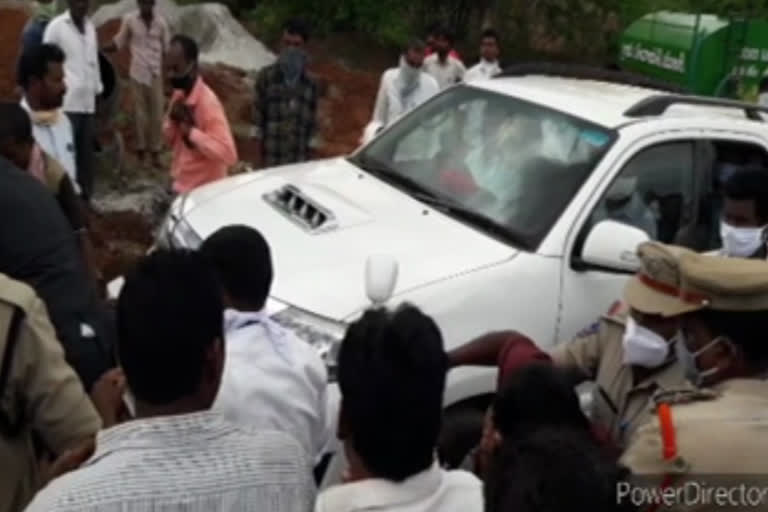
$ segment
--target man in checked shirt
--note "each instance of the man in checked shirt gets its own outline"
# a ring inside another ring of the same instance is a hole
[[[285,24],[282,39],[282,50],[276,63],[261,70],[257,78],[255,88],[254,118],[253,135],[259,142],[260,165],[269,167],[306,161],[310,158],[310,149],[316,125],[316,116],[318,97],[318,89],[316,84],[306,73],[307,56],[304,48],[308,37],[308,30],[301,21],[291,20]]]

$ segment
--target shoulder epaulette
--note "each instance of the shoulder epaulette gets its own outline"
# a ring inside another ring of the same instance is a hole
[[[13,307],[17,307],[28,313],[36,298],[36,293],[31,287],[19,281],[11,279],[0,273],[0,303],[5,303]]]
[[[621,301],[615,301],[612,305],[601,317],[602,320],[606,320],[624,326],[626,323],[627,318],[630,312],[630,307]]]

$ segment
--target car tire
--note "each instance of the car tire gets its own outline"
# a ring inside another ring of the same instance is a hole
[[[451,469],[456,469],[463,465],[467,457],[479,444],[481,438],[486,409],[479,404],[469,404],[450,408],[445,411],[440,437],[438,443],[438,456],[442,466]]]

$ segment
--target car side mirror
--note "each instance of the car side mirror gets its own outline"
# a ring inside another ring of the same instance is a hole
[[[388,255],[371,255],[366,262],[365,278],[366,294],[374,306],[383,306],[391,297],[394,291],[398,276],[399,269],[397,260],[393,257]]]
[[[588,235],[582,251],[581,259],[584,263],[619,271],[636,272],[639,267],[639,260],[636,253],[638,245],[651,240],[645,231],[626,224],[610,220],[600,222],[593,227]]]

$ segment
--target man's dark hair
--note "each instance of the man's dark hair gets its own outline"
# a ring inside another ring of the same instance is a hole
[[[297,18],[293,18],[286,21],[283,26],[283,29],[285,33],[301,36],[305,43],[308,41],[310,36],[309,31],[308,25],[304,20]]]
[[[4,141],[9,139],[15,142],[33,142],[33,138],[31,122],[29,115],[18,103],[12,102],[0,102],[0,141]]]
[[[199,250],[213,266],[221,286],[232,299],[259,308],[263,307],[269,294],[273,278],[273,270],[270,247],[260,232],[243,224],[221,228],[206,239]]]
[[[436,38],[441,38],[446,40],[452,44],[456,41],[455,40],[453,33],[447,26],[443,25],[439,25],[432,31],[432,35]]]
[[[725,198],[738,201],[747,200],[751,200],[755,202],[755,210],[761,221],[768,222],[768,169],[760,167],[746,167],[737,171],[726,180],[723,191]]]
[[[410,40],[407,44],[404,49],[405,52],[411,51],[424,52],[426,49],[426,43],[420,39],[416,38]]]
[[[362,318],[350,326],[340,347],[338,377],[342,398],[342,421],[349,431],[348,439],[366,466],[375,476],[398,482],[427,469],[432,465],[441,426],[442,404],[447,368],[447,358],[444,352],[441,332],[435,322],[414,306],[404,305],[393,312],[382,310],[368,310]]]
[[[491,28],[486,28],[488,29],[483,30],[481,34],[481,40],[488,38],[492,38],[496,41],[497,45],[500,41],[499,35],[497,31],[496,30]]]
[[[568,371],[545,363],[533,363],[514,372],[507,376],[493,404],[493,416],[495,427],[501,434],[504,442],[523,437],[528,432],[543,428],[561,426],[591,434],[591,424],[580,407],[579,399],[572,386]]]
[[[741,349],[747,362],[753,365],[762,366],[768,364],[768,346],[765,342],[764,332],[768,332],[768,311],[725,311],[705,309],[694,313],[715,337],[722,336],[726,337]]]
[[[199,56],[199,47],[195,40],[183,34],[176,34],[171,40],[171,44],[177,44],[180,46],[187,61],[197,63]]]
[[[58,63],[63,64],[65,60],[65,54],[58,45],[45,43],[47,44],[33,45],[26,47],[19,59],[17,67],[17,84],[26,90],[32,79],[43,80],[47,74],[50,63]]]
[[[120,363],[125,373],[128,385],[137,400],[156,405],[166,405],[187,396],[193,395],[200,387],[207,354],[217,339],[223,339],[223,306],[215,275],[202,255],[188,250],[158,250],[141,261],[127,277],[117,304],[118,354]]]
[[[628,482],[630,472],[602,454],[581,432],[567,429],[542,429],[514,442],[503,442],[494,457],[485,484],[485,512],[560,512],[564,510],[573,510],[597,512],[629,512],[635,510],[627,498],[623,504],[617,497],[617,488],[622,483]]]

